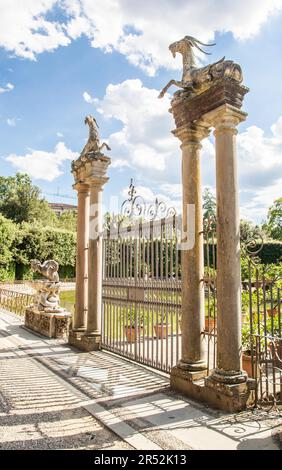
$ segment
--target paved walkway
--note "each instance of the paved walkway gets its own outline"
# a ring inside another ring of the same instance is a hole
[[[282,418],[276,412],[268,413],[260,411],[230,415],[212,410],[184,398],[170,391],[167,377],[108,353],[104,352],[86,353],[78,352],[59,341],[42,338],[29,332],[22,327],[21,319],[10,313],[0,311],[0,449],[54,449],[58,448],[71,449],[204,449],[278,449],[281,444],[275,436],[282,423]]]

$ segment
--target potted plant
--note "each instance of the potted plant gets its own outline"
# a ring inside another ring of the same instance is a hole
[[[279,327],[279,317],[274,315],[267,319],[266,324],[266,328],[268,336],[268,348],[275,367],[282,368],[282,344],[281,331]]]
[[[251,334],[250,319],[248,315],[245,321],[242,325],[242,365],[243,369],[247,372],[248,376],[252,378],[259,377],[260,371],[259,364],[257,360],[257,347],[260,342],[260,351],[264,350],[265,344],[265,338],[264,334],[263,325],[260,324],[259,333],[258,330],[258,325],[257,318],[254,316],[252,324],[252,332]]]
[[[158,319],[158,323],[154,325],[154,327],[155,337],[158,339],[163,339],[167,337],[171,332],[171,324],[169,323],[167,323],[167,318],[166,313],[161,312],[157,314]]]
[[[205,317],[205,332],[211,333],[212,332],[216,332],[216,301],[215,297],[211,297],[209,301],[210,302],[206,302],[206,307],[207,309]]]
[[[135,343],[144,333],[143,318],[140,314],[140,316],[136,315],[135,308],[133,306],[130,312],[126,311],[126,323],[124,326],[124,333],[126,337],[128,343]]]

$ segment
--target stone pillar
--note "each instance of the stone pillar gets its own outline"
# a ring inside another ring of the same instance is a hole
[[[102,194],[104,184],[108,181],[107,172],[107,168],[111,161],[109,157],[100,154],[95,158],[90,157],[85,164],[85,182],[88,186],[90,191],[89,228],[87,235],[88,239],[88,302],[86,331],[80,338],[75,345],[80,349],[87,351],[100,349],[101,339],[102,296],[102,236],[103,225],[102,218]]]
[[[181,254],[182,258],[181,264],[182,268],[182,356],[178,367],[193,372],[201,371],[206,369],[206,364],[204,346],[202,334],[204,327],[204,284],[203,280],[204,274],[203,244],[202,193],[200,162],[201,140],[209,135],[209,129],[197,123],[190,126],[183,126],[177,129],[173,133],[181,140],[182,158],[182,180],[183,196],[182,227],[183,233]]]
[[[102,219],[102,196],[103,186],[108,179],[109,178],[91,179],[90,182],[90,208],[89,239],[88,274],[89,278],[88,301],[88,311],[86,335],[90,339],[92,338],[93,349],[98,349],[100,344],[101,334],[102,291],[102,232],[103,228]]]
[[[209,120],[213,122],[215,128],[216,150],[216,183],[217,205],[217,367],[207,381],[210,385],[210,380],[225,384],[237,384],[246,382],[247,378],[246,373],[242,371],[241,318],[241,286],[240,263],[240,228],[239,205],[239,193],[237,175],[237,158],[236,145],[237,125],[246,119],[247,114],[229,105],[223,105],[209,114]]]
[[[84,331],[86,327],[87,308],[88,300],[88,248],[89,226],[89,187],[87,184],[77,183],[74,186],[78,193],[77,222],[77,245],[76,268],[76,287],[75,310],[73,322],[73,331]]]

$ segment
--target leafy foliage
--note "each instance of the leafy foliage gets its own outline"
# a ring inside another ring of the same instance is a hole
[[[216,199],[214,195],[210,189],[209,188],[205,188],[203,192],[203,219],[205,220],[209,218],[207,217],[210,217],[215,220],[216,218]]]
[[[273,239],[282,241],[282,197],[281,197],[277,199],[276,199],[273,204],[269,209],[266,223],[262,226]]]
[[[40,191],[38,187],[33,185],[29,175],[18,173],[14,176],[4,177],[0,177],[0,212],[7,218],[12,220],[17,223],[26,222],[41,221],[48,225],[55,223],[56,216],[49,206],[46,200],[42,199],[40,196]]]
[[[0,214],[0,265],[7,265],[13,261],[13,247],[16,236],[16,232],[17,232],[15,224]]]

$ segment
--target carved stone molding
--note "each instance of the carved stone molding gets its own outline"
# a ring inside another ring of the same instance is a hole
[[[171,103],[171,107],[170,111],[173,115],[177,129],[183,126],[189,126],[209,112],[226,104],[233,106],[239,110],[242,106],[244,97],[249,90],[248,88],[234,81],[227,78],[223,78],[214,82],[209,89],[197,96],[191,98],[188,93],[184,91],[175,93]]]

